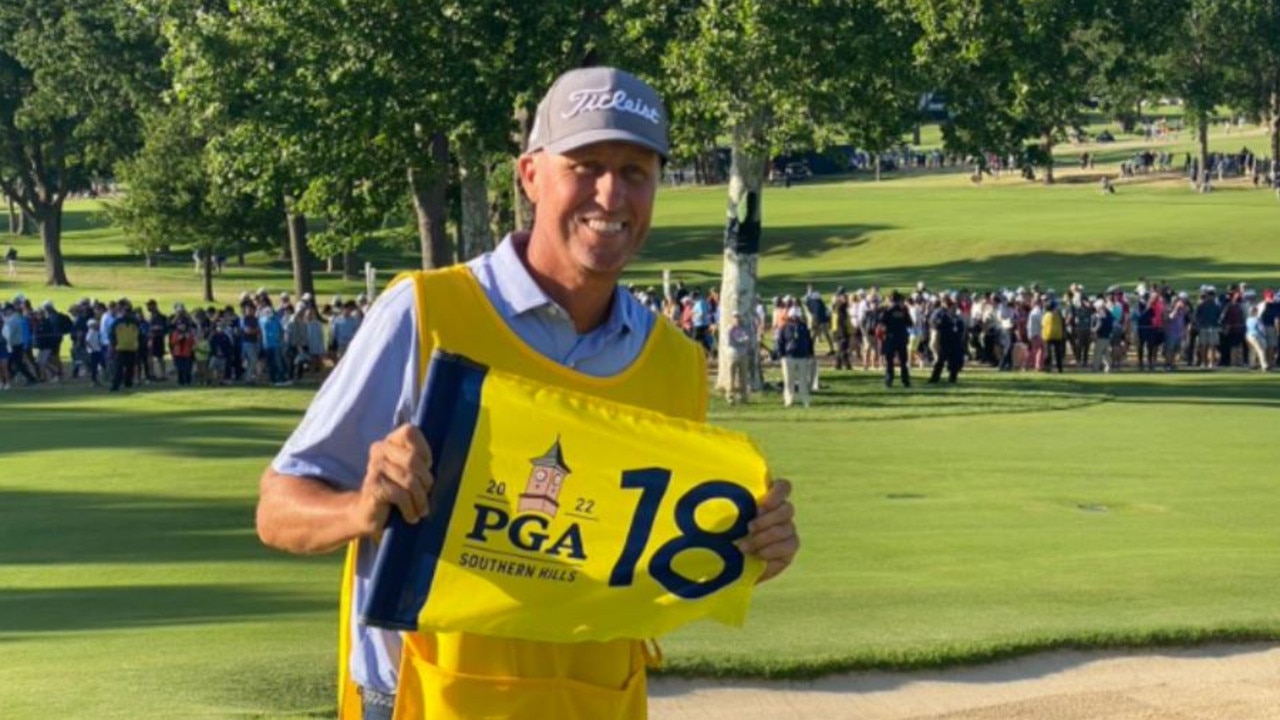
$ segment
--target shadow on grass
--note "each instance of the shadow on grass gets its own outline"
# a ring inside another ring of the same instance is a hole
[[[0,633],[18,634],[229,622],[256,618],[331,610],[334,604],[331,598],[309,598],[247,586],[209,585],[176,586],[172,585],[135,585],[26,590],[0,590]]]
[[[951,261],[930,265],[911,264],[871,270],[835,270],[801,276],[773,275],[761,278],[767,294],[798,291],[807,282],[814,282],[821,291],[828,292],[837,285],[856,287],[907,288],[922,280],[933,288],[964,288],[982,290],[1030,284],[1034,282],[1063,291],[1073,282],[1084,283],[1087,292],[1101,292],[1114,283],[1130,287],[1137,283],[1136,273],[1155,280],[1166,280],[1176,287],[1193,288],[1205,282],[1221,287],[1242,280],[1280,277],[1280,265],[1259,263],[1223,262],[1207,256],[1183,258],[1118,252],[1071,253],[1052,251],[1037,251]]]
[[[1130,403],[1149,403],[1243,405],[1271,408],[1280,406],[1280,377],[1234,370],[1222,371],[1190,371],[1168,374],[1162,373],[1142,374],[1128,369],[1122,373],[1100,376],[1089,374],[1090,382],[1070,379],[1072,375],[1031,378],[1026,387],[1045,391],[1099,395],[1107,395],[1113,402]],[[999,386],[999,381],[989,381],[991,386]]]
[[[913,388],[884,388],[882,374],[862,371],[850,374],[824,370],[821,379],[823,389],[813,396],[812,408],[783,408],[775,374],[769,376],[774,383],[766,394],[754,396],[749,405],[733,407],[713,398],[712,417],[717,421],[752,423],[775,423],[871,422],[887,420],[926,420],[973,416],[1072,411],[1104,403],[1247,406],[1271,409],[1280,407],[1280,377],[1244,373],[1120,374],[1106,376],[1076,373],[1045,375],[1037,373],[998,374],[984,368],[962,374],[960,384],[927,385],[928,372],[913,371]]]
[[[138,494],[5,490],[0,491],[0,565],[40,565],[118,563],[177,563],[255,561],[301,561],[270,550],[261,545],[255,533],[255,506],[253,500],[192,499]]]
[[[282,423],[279,427],[263,427],[263,423],[272,423],[281,419],[298,420],[302,415],[300,410],[267,407],[221,408],[189,406],[166,412],[129,406],[118,408],[88,407],[59,404],[85,400],[83,395],[45,392],[38,399],[30,398],[32,404],[6,409],[0,428],[4,448],[9,451],[110,450],[130,449],[163,451],[170,454],[205,460],[245,458],[269,458],[277,451],[288,430]]]
[[[761,251],[761,261],[774,257],[815,257],[836,249],[855,247],[865,244],[867,233],[893,229],[887,225],[852,224],[842,225],[799,226],[764,228]],[[661,263],[705,260],[723,257],[724,230],[722,226],[707,225],[703,226],[671,226],[655,228],[640,257],[640,261]]]

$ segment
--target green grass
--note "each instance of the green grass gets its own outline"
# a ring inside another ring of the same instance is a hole
[[[1073,281],[1099,291],[1116,282],[1132,288],[1140,276],[1163,279],[1189,289],[1205,282],[1221,285],[1242,280],[1273,283],[1280,278],[1280,246],[1272,241],[1280,207],[1273,194],[1235,183],[1207,196],[1191,194],[1182,181],[1122,184],[1116,196],[1101,196],[1093,183],[1045,187],[1008,177],[973,188],[964,177],[936,175],[907,180],[802,185],[766,191],[763,198],[764,234],[759,270],[765,295],[796,291],[797,284],[813,281],[826,292],[839,283],[851,289],[873,285],[908,287],[923,279],[933,287],[993,288],[1038,282],[1063,289]],[[652,240],[630,276],[637,283],[657,283],[662,267],[695,284],[717,283],[721,262],[723,188],[689,188],[667,192],[660,202]]]
[[[669,644],[672,670],[681,673],[807,675],[851,668],[920,667],[962,663],[1052,647],[1169,644],[1208,639],[1280,638],[1280,613],[1270,600],[1280,568],[1273,520],[1280,507],[1271,490],[1275,409],[1280,406],[1280,383],[1273,378],[1209,375],[1040,378],[987,376],[965,377],[963,388],[888,392],[872,377],[838,378],[810,412],[716,407],[714,418],[755,436],[779,472],[795,479],[799,522],[807,542],[791,576],[759,593],[747,634],[702,625],[677,634]]]
[[[784,410],[774,395],[741,409],[715,404],[713,421],[751,434],[778,472],[794,480],[804,549],[789,574],[760,588],[744,632],[698,624],[664,640],[670,673],[802,676],[848,668],[936,667],[1055,647],[1169,644],[1206,640],[1280,638],[1280,563],[1274,519],[1280,510],[1271,475],[1280,377],[1242,374],[1007,376],[971,372],[957,388],[886,391],[871,374],[835,377],[810,410]],[[0,393],[0,717],[324,718],[331,713],[338,558],[290,558],[261,549],[251,529],[257,477],[309,402],[309,390],[146,390],[120,397],[65,387]],[[760,264],[765,293],[796,292],[802,283],[905,286],[925,278],[933,287],[1134,283],[1140,274],[1189,285],[1247,280],[1274,284],[1280,274],[1280,251],[1271,240],[1279,207],[1272,194],[1228,188],[1207,197],[1188,194],[1180,183],[1124,185],[1117,196],[1102,198],[1091,185],[1034,186],[1009,179],[972,188],[961,176],[803,185],[765,193],[766,249]],[[60,301],[93,294],[194,301],[200,288],[187,262],[148,271],[122,250],[119,231],[76,221],[68,229],[69,272],[77,288],[47,294]],[[653,237],[630,279],[653,283],[664,266],[701,284],[718,273],[724,188],[664,191]],[[285,268],[256,255],[220,283],[220,299],[259,285],[289,287]],[[0,294],[46,295],[32,265],[17,284],[0,278]],[[25,239],[23,260],[38,256],[33,239]]]
[[[0,297],[10,298],[14,291],[21,291],[38,303],[51,298],[61,309],[84,297],[106,300],[127,296],[136,303],[154,297],[165,309],[178,300],[191,305],[202,298],[202,276],[195,273],[190,251],[177,251],[159,260],[155,267],[147,269],[142,256],[131,253],[125,246],[126,236],[121,228],[109,224],[102,202],[94,200],[69,200],[64,215],[63,251],[72,288],[44,288],[43,250],[38,236],[19,237],[0,233],[0,246],[10,242],[19,250],[20,280],[16,283],[6,278],[0,279]],[[251,252],[246,257],[247,265],[239,268],[232,253],[223,274],[214,275],[215,305],[237,304],[240,292],[265,287],[274,294],[293,290],[290,262],[262,252]],[[356,280],[344,281],[340,272],[315,271],[316,296],[326,303],[335,292],[350,297],[365,290],[362,264]],[[368,252],[379,271],[380,282],[384,284],[400,269],[413,267],[415,259],[394,248],[375,245]]]

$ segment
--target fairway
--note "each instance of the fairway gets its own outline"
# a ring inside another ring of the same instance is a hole
[[[1280,638],[1280,556],[1273,468],[1280,376],[1238,372],[1051,376],[970,372],[957,388],[886,391],[874,372],[825,376],[813,408],[784,410],[774,394],[741,408],[713,404],[712,421],[751,434],[779,474],[793,479],[804,547],[792,571],[759,589],[745,631],[695,625],[662,641],[670,673],[801,677],[847,668],[917,667],[977,661],[1044,648]],[[149,389],[114,397],[74,385],[0,393],[0,718],[331,717],[339,558],[291,558],[261,548],[252,529],[258,475],[305,410],[313,389]],[[1208,196],[1191,195],[1182,182],[1134,183],[1105,198],[1091,184],[1031,185],[1009,179],[973,187],[962,176],[942,175],[882,182],[813,183],[765,193],[766,246],[760,265],[765,294],[850,286],[991,287],[1082,282],[1091,290],[1148,276],[1182,287],[1243,281],[1270,286],[1280,281],[1280,250],[1273,241],[1280,205],[1271,193],[1226,187]],[[117,230],[91,224],[95,204],[82,202],[67,241],[72,288],[46,294],[60,302],[88,295],[195,301],[200,288],[188,262],[148,271],[123,251]],[[718,274],[724,188],[679,188],[660,197],[653,236],[631,277],[638,283],[656,283],[663,267],[704,286]],[[219,301],[231,302],[242,289],[289,287],[287,272],[264,256],[218,279]],[[0,297],[19,291],[42,301],[34,239],[25,239],[20,284],[0,279]],[[412,262],[391,247],[375,254],[385,277]],[[323,293],[357,288],[326,275]]]

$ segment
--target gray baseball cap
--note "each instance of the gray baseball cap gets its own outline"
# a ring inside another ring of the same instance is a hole
[[[595,143],[609,141],[629,142],[652,150],[665,159],[669,156],[668,119],[664,104],[653,88],[632,74],[612,67],[593,67],[568,71],[557,78],[539,105],[526,153],[532,153],[542,150],[557,154]]]

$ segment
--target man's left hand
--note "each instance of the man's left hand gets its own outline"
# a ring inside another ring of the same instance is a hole
[[[795,509],[789,500],[791,483],[783,478],[772,481],[767,493],[758,506],[758,516],[748,524],[748,535],[736,544],[745,553],[755,555],[766,562],[766,568],[758,582],[766,581],[779,574],[790,565],[801,546],[794,522]]]

